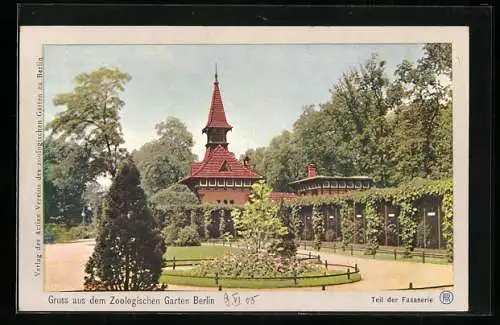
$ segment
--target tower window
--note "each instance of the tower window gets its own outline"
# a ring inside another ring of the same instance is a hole
[[[242,186],[242,180],[241,179],[237,179],[236,181],[235,179],[235,186],[240,187]]]
[[[217,184],[220,188],[221,187],[225,186],[225,184],[224,179],[218,179]]]
[[[222,164],[219,170],[219,171],[224,172],[231,171],[229,164],[226,159]]]
[[[233,184],[233,179],[226,179],[226,186],[233,186],[234,182]]]
[[[218,201],[216,202],[220,204],[221,201],[220,200],[216,200]]]
[[[228,204],[228,201],[226,200],[224,200],[224,204]]]
[[[209,182],[209,186],[216,186],[216,180],[214,179],[210,179]]]
[[[229,200],[230,204],[234,204],[234,200],[230,200],[230,202]]]

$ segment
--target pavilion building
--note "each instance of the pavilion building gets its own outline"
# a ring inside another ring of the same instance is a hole
[[[353,191],[365,190],[373,187],[373,179],[367,176],[352,176],[348,177],[336,176],[325,176],[317,175],[315,165],[312,163],[308,165],[308,173],[307,177],[290,183],[290,184],[294,189],[296,196],[318,196],[323,195],[334,196],[343,193]]]
[[[228,150],[227,132],[232,130],[233,127],[228,123],[225,113],[219,87],[218,77],[216,71],[212,98],[207,122],[201,133],[207,134],[207,140],[204,158],[199,162],[193,163],[190,168],[188,175],[180,181],[196,193],[201,203],[228,204],[243,205],[248,199],[251,189],[251,184],[263,178],[251,169],[248,157],[241,161],[235,158],[234,154]]]

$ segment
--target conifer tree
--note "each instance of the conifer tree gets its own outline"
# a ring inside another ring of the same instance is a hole
[[[140,184],[140,177],[138,169],[131,161],[125,161],[119,169],[106,197],[104,215],[99,228],[94,251],[86,265],[85,271],[88,275],[84,277],[87,286],[97,282],[102,289],[112,291],[129,291],[154,290],[157,286],[158,281],[162,268],[162,258],[166,249],[159,229],[146,203],[147,198]]]

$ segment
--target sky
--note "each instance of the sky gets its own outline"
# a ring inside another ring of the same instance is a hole
[[[94,70],[100,67],[118,68],[130,74],[132,78],[121,95],[125,105],[121,113],[121,118],[126,148],[130,152],[155,138],[154,126],[170,116],[178,117],[193,135],[195,142],[193,152],[202,158],[204,153],[206,138],[201,131],[207,120],[213,88],[215,63],[217,63],[219,84],[227,118],[234,129],[228,133],[229,148],[237,157],[248,149],[267,145],[273,137],[286,129],[291,130],[293,123],[300,116],[303,106],[323,103],[330,99],[329,91],[343,73],[354,67],[358,67],[375,52],[387,62],[387,70],[390,76],[402,60],[416,61],[423,53],[421,44],[332,44],[260,45],[45,45],[44,50],[44,84],[45,122],[49,121],[64,108],[54,106],[51,101],[57,93],[70,92],[74,88],[73,79],[77,74]]]

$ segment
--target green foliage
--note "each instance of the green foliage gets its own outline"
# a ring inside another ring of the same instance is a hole
[[[179,232],[180,228],[179,226],[173,223],[172,223],[163,228],[162,232],[163,234],[165,244],[167,247],[176,245]]]
[[[207,206],[204,210],[203,216],[204,218],[204,234],[205,239],[209,239],[210,237],[210,228],[212,221],[212,215],[213,211],[212,208],[208,207]]]
[[[226,231],[226,225],[225,212],[224,210],[220,210],[219,215],[219,234],[220,238],[221,236],[222,238]]]
[[[114,177],[116,173],[116,168],[121,159],[125,156],[125,150],[119,146],[124,143],[119,113],[125,104],[119,97],[119,93],[123,91],[126,83],[132,79],[129,75],[118,70],[103,67],[89,73],[81,73],[74,78],[75,86],[72,92],[57,94],[53,100],[54,105],[66,107],[63,111],[58,113],[47,125],[47,130],[59,135],[63,140],[70,138],[82,144],[86,153],[84,156],[95,171],[100,174],[108,172]]]
[[[67,226],[63,224],[49,224],[44,225],[44,233],[52,235],[56,243],[63,243],[70,242],[81,239],[87,239],[95,237],[96,231],[95,227],[93,225]]]
[[[365,253],[368,255],[374,255],[377,251],[379,247],[378,241],[378,237],[383,227],[382,219],[380,215],[378,215],[374,202],[368,201],[365,205],[366,232],[367,242],[367,249]]]
[[[285,258],[290,258],[296,255],[298,245],[297,240],[299,229],[297,225],[295,217],[299,218],[299,216],[293,214],[292,209],[287,209],[284,204],[282,199],[279,204],[279,208],[277,213],[278,217],[281,221],[282,225],[288,229],[287,233],[283,235],[278,237],[276,241],[271,244],[269,251],[274,254],[277,254]]]
[[[321,239],[325,230],[325,219],[321,212],[319,211],[319,207],[315,205],[313,207],[312,218],[313,228],[314,240],[314,244],[313,244],[315,249],[318,250],[321,248]]]
[[[194,276],[214,276],[217,272],[220,277],[242,278],[261,277],[291,277],[295,275],[299,276],[303,273],[322,270],[322,266],[311,262],[300,262],[295,259],[285,259],[275,256],[270,255],[264,252],[258,252],[250,254],[244,251],[228,253],[221,257],[218,257],[213,260],[207,261],[203,261],[200,266],[192,270]]]
[[[165,246],[159,229],[146,203],[146,196],[140,185],[140,173],[132,162],[125,161],[119,169],[106,196],[104,214],[98,233],[94,250],[85,267],[85,285],[91,285],[97,282],[104,288],[111,291],[128,291],[155,290],[162,268],[162,257],[165,252]]]
[[[81,214],[85,207],[84,202],[84,194],[87,189],[86,184],[92,181],[95,176],[95,174],[88,164],[84,148],[73,141],[64,141],[59,138],[55,138],[48,136],[44,142],[43,162],[44,180],[44,219],[45,223],[63,223],[67,226],[74,226],[91,220],[83,220]]]
[[[344,249],[351,245],[355,243],[355,221],[354,210],[353,206],[349,202],[345,202],[341,207],[340,212],[341,223],[342,241],[342,246]]]
[[[145,144],[138,150],[133,152],[132,155],[141,173],[141,181],[147,194],[150,196],[159,192],[178,182],[182,177],[186,176],[190,167],[191,163],[195,161],[196,157],[191,151],[194,144],[193,136],[187,129],[186,125],[177,118],[173,117],[168,117],[165,121],[160,123],[155,126],[158,138]],[[159,200],[163,204],[170,204],[169,201],[180,202],[186,199],[186,204],[199,200],[180,187],[176,185],[169,192],[170,196],[164,193],[160,196],[166,200]],[[184,194],[176,195],[177,191]]]
[[[237,208],[233,209],[231,213],[237,234],[242,237],[248,248],[253,253],[259,252],[262,249],[266,250],[270,248],[273,241],[283,236],[288,232],[287,228],[282,225],[281,220],[277,217],[278,205],[271,201],[268,196],[272,192],[272,188],[266,185],[264,181],[260,181],[252,185],[252,191],[249,198],[249,201],[245,203],[243,211]]]
[[[200,236],[197,228],[196,225],[190,225],[179,230],[177,238],[175,240],[175,245],[178,246],[200,246],[201,244]]]
[[[423,55],[415,64],[405,61],[398,65],[393,79],[388,75],[386,60],[374,54],[360,65],[347,70],[331,88],[331,97],[327,102],[303,107],[302,113],[295,122],[292,130],[283,132],[272,139],[268,146],[247,150],[251,165],[257,171],[264,176],[269,185],[277,191],[291,191],[289,182],[306,176],[306,164],[314,162],[320,175],[338,175],[342,176],[367,175],[373,178],[377,187],[387,187],[398,186],[418,177],[437,180],[452,177],[452,149],[451,44],[436,44],[423,45]]]
[[[160,190],[150,197],[149,202],[155,206],[160,207],[192,205],[200,203],[197,197],[187,186],[180,184],[174,184],[167,188],[162,190]]]

